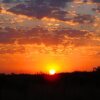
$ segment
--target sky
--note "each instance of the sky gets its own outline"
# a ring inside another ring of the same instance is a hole
[[[47,73],[50,69],[54,69],[58,72],[62,72],[83,71],[89,71],[93,70],[94,67],[99,66],[100,66],[100,0],[27,0],[0,0],[0,73],[41,73],[39,72]]]

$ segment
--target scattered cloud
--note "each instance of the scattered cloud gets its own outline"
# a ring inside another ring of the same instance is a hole
[[[100,47],[100,38],[99,34],[100,30],[99,29],[100,24],[99,11],[99,5],[94,3],[99,3],[99,0],[88,0],[82,0],[82,2],[78,2],[78,0],[31,0],[31,2],[25,3],[21,3],[13,7],[8,8],[10,9],[5,9],[5,8],[1,6],[0,13],[0,54],[9,53],[16,53],[29,52],[33,51],[36,53],[48,53],[53,52],[63,54],[70,52],[77,49],[82,50],[78,48],[84,48],[83,51],[90,50],[89,52],[93,53],[94,51],[98,54],[99,49],[100,50],[99,45]],[[89,10],[86,11],[88,7],[89,4]],[[83,8],[84,12],[83,10],[84,13],[81,13]],[[89,49],[88,47],[93,48],[95,49],[93,49]],[[95,47],[98,48],[96,50]],[[86,14],[85,11],[87,12]]]

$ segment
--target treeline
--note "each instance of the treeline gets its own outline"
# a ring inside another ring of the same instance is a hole
[[[55,100],[99,100],[100,98],[100,72],[99,67],[95,67],[97,68],[94,68],[93,72],[81,72],[65,73],[61,73],[53,75],[41,74],[32,75],[24,74],[7,74],[9,75],[4,74],[0,74],[0,100],[52,100],[50,99]]]

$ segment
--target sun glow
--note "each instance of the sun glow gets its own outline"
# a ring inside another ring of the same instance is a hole
[[[49,72],[50,75],[53,75],[57,72],[53,69],[51,69]]]
[[[60,65],[56,62],[57,63],[49,62],[49,64],[46,65],[47,67],[46,67],[46,71],[48,74],[52,75],[56,73],[59,73],[61,69],[60,69],[60,67],[59,67]],[[51,63],[51,64],[50,63]]]

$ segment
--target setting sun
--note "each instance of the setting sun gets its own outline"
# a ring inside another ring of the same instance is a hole
[[[53,75],[57,72],[53,69],[51,69],[49,72],[50,75]]]

